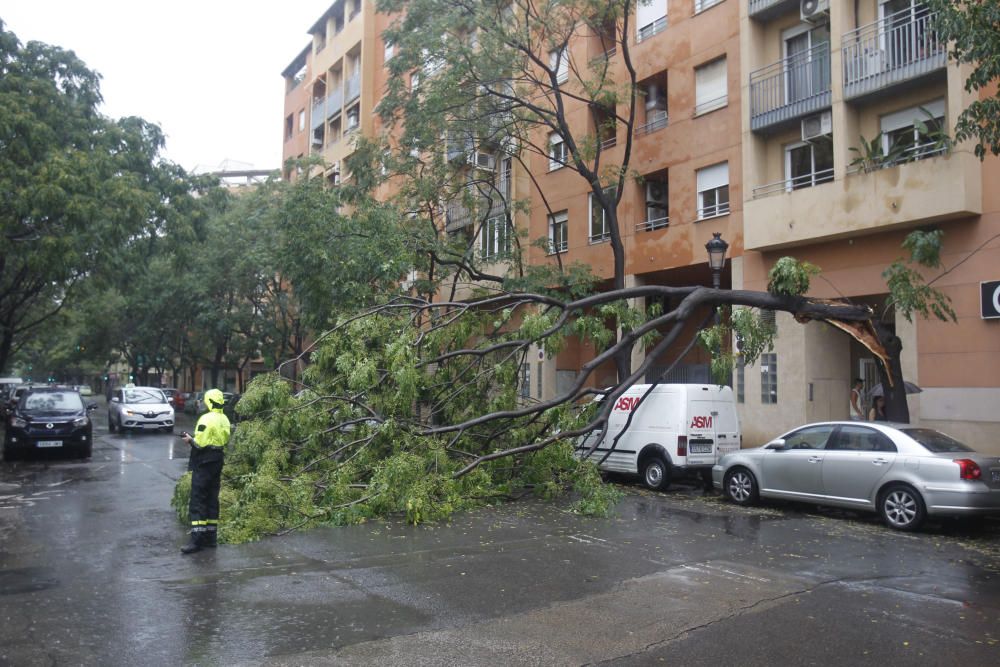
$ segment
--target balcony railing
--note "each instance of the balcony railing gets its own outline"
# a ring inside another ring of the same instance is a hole
[[[694,7],[694,13],[697,14],[711,7],[721,3],[723,0],[695,0]]]
[[[834,168],[829,168],[768,184],[756,187],[752,190],[752,195],[754,199],[782,192],[789,192],[794,190],[813,186],[833,181]]]
[[[611,235],[610,231],[603,231],[599,233],[588,236],[588,243],[592,245],[606,242],[611,240]]]
[[[654,22],[641,27],[637,32],[636,42],[640,43],[650,38],[666,29],[668,25],[667,15],[657,19]]]
[[[751,130],[758,130],[782,123],[829,107],[831,103],[831,77],[829,44],[824,43],[751,73],[750,78],[751,118]]]
[[[360,96],[360,90],[361,84],[360,75],[356,74],[347,79],[346,84],[346,102],[349,103],[356,99]]]
[[[324,100],[322,99],[318,101],[314,101],[311,111],[311,129],[315,129],[323,124],[325,120],[324,109]]]
[[[652,231],[658,229],[667,227],[669,224],[669,216],[663,216],[642,221],[636,224],[635,228],[637,232],[642,231]]]
[[[668,126],[668,113],[664,110],[657,110],[647,115],[648,121],[644,124],[635,128],[635,135],[638,136],[654,132]]]
[[[342,111],[343,103],[343,93],[339,86],[336,86],[332,93],[326,98],[326,117],[330,118]]]
[[[891,151],[889,155],[881,155],[865,159],[856,159],[847,170],[847,174],[867,173],[897,166],[903,164],[946,154],[951,149],[947,143],[936,141],[919,144],[915,144],[899,151]]]
[[[602,151],[605,151],[616,146],[617,144],[617,136],[611,136],[600,141],[600,146]]]
[[[853,98],[874,92],[898,83],[916,78],[945,67],[947,63],[947,45],[931,27],[935,16],[925,7],[918,6],[915,12],[908,9],[888,16],[876,22],[844,34],[843,38],[844,98]]]

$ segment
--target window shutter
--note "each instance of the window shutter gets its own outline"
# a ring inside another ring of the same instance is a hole
[[[727,96],[727,72],[726,59],[722,58],[711,63],[696,68],[696,110],[706,104]]]
[[[729,184],[729,179],[728,162],[724,162],[712,166],[706,167],[697,171],[697,191],[702,192],[720,187]]]

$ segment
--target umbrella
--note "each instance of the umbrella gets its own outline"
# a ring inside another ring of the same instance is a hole
[[[867,394],[869,399],[879,396],[884,396],[883,384],[879,383],[872,387],[872,388]],[[904,380],[905,393],[908,395],[922,392],[921,388],[915,384]]]

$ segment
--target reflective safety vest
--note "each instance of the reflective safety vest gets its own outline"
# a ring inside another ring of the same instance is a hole
[[[211,410],[201,416],[196,424],[194,436],[194,445],[200,448],[211,447],[223,448],[227,443],[231,432],[230,422],[221,408]]]

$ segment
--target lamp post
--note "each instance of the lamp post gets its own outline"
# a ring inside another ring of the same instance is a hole
[[[713,288],[717,290],[721,288],[721,272],[725,263],[725,257],[728,247],[728,243],[722,239],[720,232],[714,232],[713,237],[705,246],[709,256],[709,264],[712,272],[713,284]],[[718,306],[715,310],[714,321],[715,326],[719,324],[719,317]]]

